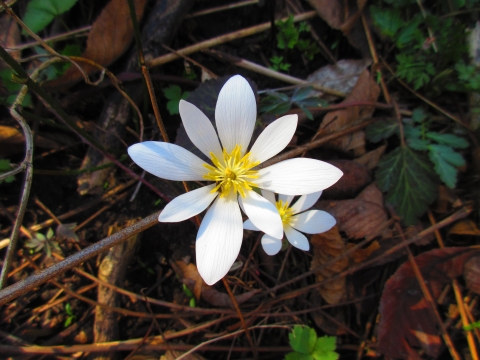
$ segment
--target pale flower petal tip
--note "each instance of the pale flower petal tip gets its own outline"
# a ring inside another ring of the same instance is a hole
[[[262,246],[264,250],[267,254],[271,256],[275,255],[281,250],[282,246],[282,239],[277,239],[272,237],[267,234],[266,234],[262,237],[261,242]]]

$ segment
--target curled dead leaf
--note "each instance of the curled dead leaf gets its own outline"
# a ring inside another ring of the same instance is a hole
[[[367,152],[361,156],[353,160],[354,161],[359,164],[364,165],[367,169],[372,170],[376,167],[380,158],[384,153],[386,149],[386,144],[381,146],[374,150]]]
[[[200,275],[196,267],[193,263],[186,264],[184,261],[179,260],[174,262],[178,267],[181,273],[182,274],[178,274],[180,277],[193,292],[194,296],[195,296],[196,300],[199,300],[202,294],[202,288],[206,285]]]
[[[364,166],[349,160],[333,160],[328,162],[343,171],[343,176],[335,184],[324,191],[324,197],[338,199],[350,198],[356,195],[365,187],[372,182],[371,172]]]
[[[119,58],[128,48],[133,38],[133,26],[130,17],[128,2],[123,0],[111,0],[105,7],[93,24],[87,40],[86,50],[81,56],[105,67],[109,65]],[[75,66],[71,66],[60,78],[45,84],[46,87],[57,90],[64,89],[68,89],[83,79],[83,76]],[[136,14],[139,21],[142,18],[147,0],[134,0]],[[89,75],[99,71],[97,68],[86,63],[80,63],[81,68]]]
[[[480,256],[473,256],[465,263],[464,274],[464,280],[465,278],[467,288],[477,294],[480,294]]]
[[[373,241],[368,247],[364,248],[358,249],[351,255],[351,259],[356,263],[360,263],[369,258],[372,253],[377,250],[380,249],[380,245],[378,241]],[[347,249],[351,249],[356,245],[352,243],[348,243],[350,244],[347,244]]]
[[[370,239],[378,236],[383,237],[389,236],[390,231],[386,225],[388,219],[387,214],[383,204],[383,195],[375,184],[371,184],[362,191],[355,199],[335,201],[320,201],[318,204],[321,209],[327,211],[336,218],[339,230],[345,232],[349,238],[358,239],[366,238]]]
[[[311,237],[311,243],[313,250],[313,258],[311,264],[311,269],[316,268],[343,254],[346,250],[345,243],[340,234],[337,226],[335,226],[327,232],[316,234]],[[326,302],[330,304],[338,304],[346,295],[346,287],[345,278],[343,277],[322,285],[319,289],[319,293]],[[344,258],[335,262],[327,267],[320,270],[316,273],[317,281],[320,282],[344,270],[348,265],[348,258]]]
[[[449,230],[448,235],[461,235],[480,236],[480,230],[477,226],[476,223],[469,219],[464,219],[455,223]]]
[[[326,114],[320,126],[319,131],[322,135],[327,135],[343,129],[349,126],[355,125],[370,117],[373,113],[375,108],[371,106],[351,106],[344,109],[335,110]],[[355,86],[350,94],[342,103],[352,103],[362,101],[376,102],[380,93],[380,89],[368,70],[365,70],[359,77]],[[352,150],[356,158],[365,153],[365,140],[363,131],[358,131],[349,135],[327,143],[337,149],[344,151]]]
[[[406,261],[387,282],[380,303],[380,317],[377,348],[382,354],[389,357],[407,359],[421,359],[415,348],[422,348],[428,356],[437,357],[442,349],[442,343],[435,320],[432,316],[427,302],[424,297],[410,263]],[[464,273],[464,265],[468,260],[480,252],[464,247],[456,247],[431,250],[415,257],[415,261],[421,272],[432,294],[433,298],[437,298],[445,285]]]

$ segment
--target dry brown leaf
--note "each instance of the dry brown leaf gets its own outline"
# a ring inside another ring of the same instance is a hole
[[[201,277],[198,271],[196,266],[192,263],[187,264],[183,261],[179,260],[174,262],[179,268],[181,272],[181,277],[183,281],[187,280],[186,285],[190,288],[194,288],[190,290],[192,290],[196,299],[199,300],[202,294],[202,288],[206,285],[204,281]]]
[[[351,255],[351,259],[356,263],[360,263],[369,258],[372,253],[377,250],[380,249],[380,245],[378,241],[373,241],[367,248],[359,249],[358,249]],[[357,244],[350,243],[346,245],[348,250],[354,247]]]
[[[468,260],[465,264],[464,269],[464,277],[466,284],[467,288],[477,294],[480,294],[480,256],[474,256]]]
[[[324,136],[357,124],[370,117],[373,113],[375,108],[371,106],[351,106],[347,108],[333,111],[326,114],[320,126],[319,131]],[[380,92],[380,88],[371,76],[369,71],[365,70],[359,77],[355,86],[352,91],[342,103],[349,103],[361,101],[365,101],[376,102]],[[359,131],[330,142],[328,144],[333,147],[343,151],[353,150],[356,158],[365,153],[364,143],[364,131]]]
[[[340,234],[337,225],[330,230],[320,234],[316,234],[311,237],[311,244],[313,248],[313,258],[311,264],[311,269],[318,267],[339,256],[346,251],[345,243]],[[323,285],[319,289],[319,293],[328,304],[338,304],[346,295],[346,290],[345,277],[343,277],[329,282]],[[317,281],[320,282],[344,270],[348,265],[348,258],[343,258],[316,273]]]
[[[459,221],[453,225],[450,229],[448,233],[448,235],[467,235],[480,236],[480,229],[478,229],[477,225],[472,220],[468,219],[464,219],[460,221]]]
[[[8,49],[13,48],[20,44],[20,30],[18,25],[14,19],[6,14],[2,14],[0,17],[0,46],[6,49],[13,58],[18,61],[21,56],[20,50],[12,51]],[[8,67],[3,60],[0,60],[0,70]]]
[[[343,171],[343,176],[335,184],[324,191],[324,196],[327,196],[328,198],[341,199],[351,198],[358,194],[360,190],[364,189],[369,184],[373,181],[369,170],[364,166],[349,160],[334,160],[328,162]]]
[[[184,352],[172,350],[173,351],[167,351],[164,356],[163,354],[160,358],[160,360],[174,360],[184,354]],[[205,358],[195,353],[192,353],[183,358],[186,360],[205,360]],[[151,360],[149,359],[144,359],[147,360]],[[157,356],[157,358],[155,360],[159,358]],[[150,358],[153,359],[155,358]]]
[[[383,196],[381,192],[375,184],[371,184],[360,193],[355,199],[335,201],[320,201],[318,204],[321,209],[327,211],[336,218],[339,230],[345,232],[349,238],[357,239],[366,238],[370,239],[378,236],[385,237],[389,235],[389,229],[385,227],[388,218],[383,203]]]
[[[188,264],[180,260],[173,263],[179,269],[175,269],[185,284],[194,294],[197,300],[201,298],[212,305],[218,307],[235,308],[228,294],[217,290],[213,287],[207,285],[201,277],[196,266],[192,263]],[[261,290],[254,290],[249,292],[241,294],[235,296],[236,301],[239,305],[248,300]]]
[[[316,11],[321,18],[331,27],[338,30],[341,30],[348,40],[350,44],[359,50],[362,54],[364,58],[370,57],[370,54],[367,40],[361,22],[356,20],[358,20],[368,0],[347,1],[329,0],[307,0]]]
[[[368,152],[357,158],[353,160],[359,164],[363,165],[369,169],[369,170],[373,170],[377,165],[380,158],[384,153],[386,149],[386,144],[381,146],[374,150]]]
[[[130,17],[130,13],[127,0],[111,0],[105,7],[99,16],[95,21],[89,34],[87,41],[86,49],[82,56],[99,64],[105,67],[111,64],[123,54],[128,48],[133,38],[133,26]],[[72,66],[58,79],[46,84],[47,87],[57,89],[67,89],[83,79],[82,75],[76,67]],[[136,14],[139,21],[142,17],[146,6],[147,0],[134,0]],[[85,63],[80,63],[80,65],[88,75],[98,72],[97,68]]]
[[[317,84],[326,88],[333,89],[346,94],[350,93],[358,80],[359,77],[371,62],[369,59],[363,60],[341,60],[333,65],[326,65],[309,75],[306,80],[310,83]],[[332,100],[338,98],[333,96],[313,90],[312,91],[309,96],[320,96],[325,99]]]

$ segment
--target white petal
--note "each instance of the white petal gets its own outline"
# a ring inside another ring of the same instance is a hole
[[[260,231],[251,221],[251,220],[248,219],[243,223],[243,227],[245,230]]]
[[[284,205],[287,204],[289,205],[293,199],[294,197],[294,195],[289,195],[279,194],[279,200],[281,200]]]
[[[177,145],[163,142],[148,141],[135,144],[128,148],[128,153],[135,163],[145,170],[154,175],[164,179],[171,180],[183,181],[204,180],[203,175],[207,173],[207,169],[203,166],[204,162],[194,154]]]
[[[222,151],[218,137],[211,122],[202,111],[192,104],[184,100],[180,100],[179,107],[179,111],[187,134],[193,144],[209,158],[211,158],[210,152],[213,152],[220,160],[222,157]]]
[[[259,161],[261,163],[276,155],[288,145],[294,135],[298,121],[298,115],[287,115],[280,118],[268,125],[259,136],[250,150],[251,154],[250,159],[253,161]]]
[[[267,234],[266,234],[262,237],[261,242],[262,246],[264,250],[268,255],[272,256],[276,254],[281,250],[282,246],[282,239],[276,239],[272,237]]]
[[[225,197],[218,197],[207,212],[202,222],[197,235],[196,246],[196,258],[198,271],[208,285],[212,285],[225,276],[238,256],[242,241],[243,234],[242,217],[235,194]]]
[[[301,196],[295,203],[291,208],[292,208],[294,214],[296,214],[306,210],[313,206],[318,200],[320,197],[323,191],[318,191],[320,192],[317,192],[306,195]]]
[[[219,94],[216,106],[215,113],[216,125],[221,142],[227,152],[231,152],[237,144],[242,146],[242,154],[245,153],[250,142],[257,116],[256,101],[253,91],[248,82],[241,75],[236,75],[229,79],[222,88]]]
[[[182,221],[198,214],[208,207],[218,194],[218,192],[210,193],[216,185],[212,184],[189,192],[178,196],[165,206],[160,215],[158,220],[161,222],[177,222]]]
[[[275,194],[273,192],[266,190],[261,190],[262,196],[268,200],[274,205],[276,204]]]
[[[322,233],[331,229],[336,223],[335,218],[327,212],[318,210],[310,210],[294,216],[290,220],[290,226],[298,230],[309,234],[313,234]]]
[[[289,225],[285,225],[284,230],[288,241],[294,246],[300,249],[301,250],[308,251],[309,249],[309,244],[308,240],[305,235],[304,235],[291,227]]]
[[[259,178],[255,182],[258,187],[278,193],[290,195],[302,195],[320,191],[331,186],[338,181],[343,174],[338,168],[325,162],[313,159],[305,158],[297,158],[286,160],[281,162],[267,167],[258,171]]]
[[[246,191],[245,198],[239,197],[239,201],[242,202],[244,211],[254,225],[262,231],[276,238],[281,238],[283,235],[283,226],[280,215],[276,207],[269,201],[252,190],[250,191]]]

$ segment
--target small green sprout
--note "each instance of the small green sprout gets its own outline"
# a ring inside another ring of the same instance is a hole
[[[26,241],[25,246],[30,249],[34,252],[39,252],[43,249],[45,250],[47,257],[51,257],[52,251],[54,249],[60,252],[62,251],[59,245],[54,236],[54,232],[50,227],[46,234],[46,236],[40,233],[35,233],[33,238]]]
[[[76,315],[73,314],[70,303],[67,303],[65,306],[65,311],[67,315],[67,317],[64,323],[64,327],[66,328],[71,325],[71,324],[75,319],[76,321]]]
[[[287,63],[283,63],[283,56],[273,56],[270,60],[272,66],[268,67],[271,69],[277,71],[281,70],[282,71],[288,71],[291,65],[292,64]]]
[[[180,100],[188,98],[189,92],[182,92],[181,88],[177,85],[172,85],[170,86],[162,89],[163,92],[165,96],[165,97],[170,100],[167,102],[167,109],[171,115],[178,114],[179,114],[179,104]]]
[[[335,351],[336,347],[336,337],[330,336],[325,336],[318,338],[315,330],[307,326],[302,326],[296,325],[289,335],[289,341],[291,346],[294,351],[286,355],[285,360],[338,360],[339,354]]]
[[[192,307],[196,307],[196,301],[194,295],[190,289],[184,284],[182,284],[182,288],[186,296],[189,297],[189,306]]]
[[[0,174],[10,171],[12,169],[10,165],[10,160],[6,159],[0,159]],[[8,176],[8,177],[2,180],[0,180],[0,185],[2,182],[9,183],[14,182],[15,178],[14,176]]]

